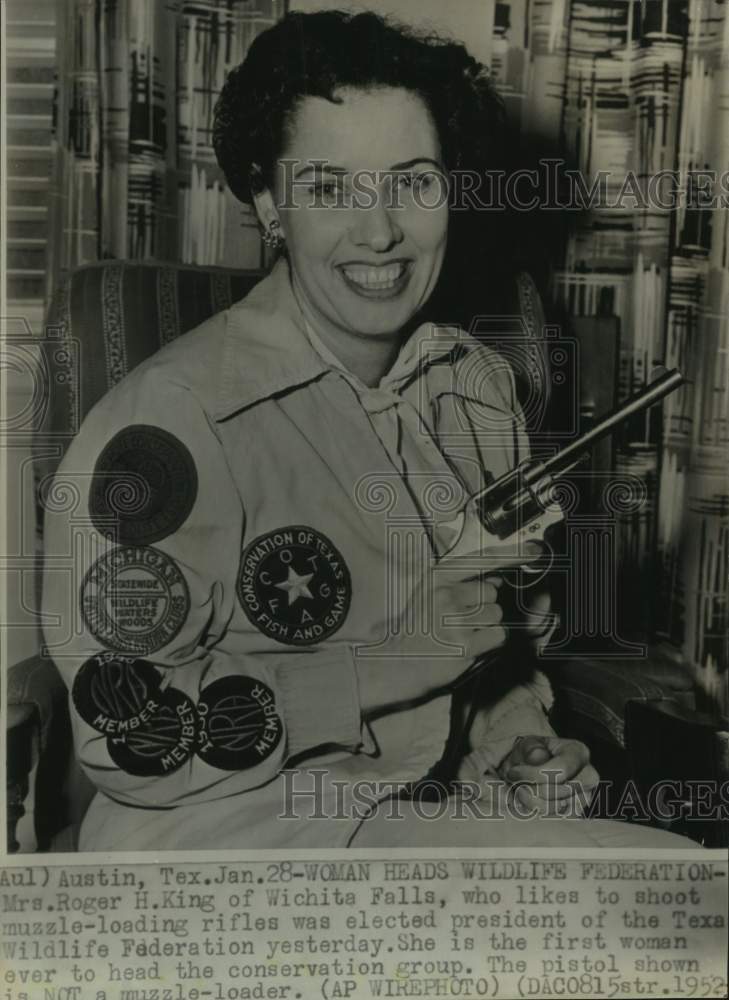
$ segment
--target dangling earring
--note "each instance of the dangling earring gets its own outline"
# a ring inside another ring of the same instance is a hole
[[[264,244],[269,248],[273,250],[278,250],[284,245],[285,240],[280,231],[281,225],[277,219],[273,219],[267,228],[262,233],[261,238]]]

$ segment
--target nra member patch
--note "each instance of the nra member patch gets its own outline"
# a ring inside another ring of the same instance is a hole
[[[243,552],[237,587],[239,600],[249,620],[263,633],[281,643],[292,645],[308,645],[320,642],[335,633],[343,624],[349,609],[352,590],[349,571],[341,554],[324,534],[305,526],[291,526],[265,533],[249,544]]]
[[[151,663],[134,657],[110,652],[102,652],[88,659],[77,672],[72,688],[72,699],[81,718],[98,731],[110,735],[124,734],[143,725],[160,706],[160,675]]]
[[[197,715],[193,701],[179,690],[169,687],[160,694],[160,705],[141,726],[120,737],[107,737],[107,747],[112,760],[125,772],[138,776],[160,776],[175,771],[187,761],[195,751],[197,740]]]
[[[96,463],[89,494],[89,510],[92,521],[99,532],[120,544],[143,545],[158,541],[177,530],[189,516],[197,496],[198,482],[195,464],[187,447],[173,435],[158,427],[141,424],[130,426],[117,433],[102,451]]]
[[[88,571],[81,587],[81,609],[83,618],[90,631],[104,647],[136,654],[145,654],[161,649],[177,635],[186,620],[190,606],[189,592],[184,576],[171,558],[153,547],[119,547],[98,559]]]
[[[244,676],[225,676],[202,690],[197,706],[199,734],[198,756],[211,766],[226,770],[240,770],[253,767],[272,753],[281,739],[283,728],[281,720],[277,712],[273,693],[267,685],[256,679]]]

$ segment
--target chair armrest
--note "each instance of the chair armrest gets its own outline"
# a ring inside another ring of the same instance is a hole
[[[552,682],[555,700],[551,715],[553,728],[560,736],[580,740],[589,747],[592,763],[604,783],[602,795],[596,798],[596,809],[605,806],[604,818],[612,817],[619,808],[624,792],[633,775],[629,753],[626,748],[625,718],[628,705],[667,697],[690,706],[695,704],[694,684],[690,672],[668,649],[653,646],[645,659],[612,659],[587,656],[560,661],[544,661],[542,666]]]
[[[15,729],[23,724],[33,715],[34,711],[33,705],[28,702],[23,704],[9,704],[7,711],[7,727],[8,731]]]
[[[725,794],[729,784],[729,719],[691,709],[669,697],[630,703],[626,706],[626,744],[630,756],[633,779],[641,799],[654,820],[676,832],[682,833],[709,847],[729,847],[729,803]]]
[[[42,749],[46,748],[53,716],[60,705],[65,705],[67,697],[66,687],[52,659],[39,654],[16,663],[9,668],[7,684],[8,714],[9,727],[11,718],[27,712],[28,708],[35,709],[38,717],[40,745]]]
[[[587,733],[621,750],[625,749],[625,707],[630,702],[669,698],[690,708],[695,707],[695,689],[692,676],[687,667],[664,647],[652,647],[645,659],[612,659],[587,656],[555,662],[544,661],[543,668],[550,678],[555,692],[555,705],[553,716],[557,725],[570,730],[577,727],[580,733]]]
[[[65,773],[67,769],[71,742],[66,686],[52,660],[46,656],[36,655],[9,667],[7,685],[8,711],[6,788],[7,792],[7,839],[9,853],[19,849],[15,834],[18,822],[24,813],[24,802],[28,794],[30,773],[37,763],[34,797],[34,822],[39,848],[47,843],[65,814]]]
[[[24,814],[24,803],[29,789],[29,777],[33,764],[33,746],[37,729],[37,713],[32,704],[14,705],[9,704],[7,716],[6,773],[6,802],[7,848],[8,853],[15,853],[20,845],[15,836],[18,823]]]

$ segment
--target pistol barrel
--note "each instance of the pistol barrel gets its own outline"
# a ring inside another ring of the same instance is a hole
[[[645,410],[676,389],[686,381],[682,373],[677,369],[672,369],[653,381],[649,386],[603,417],[596,425],[553,456],[532,466],[528,471],[526,478],[529,484],[548,474],[558,474],[574,463],[593,443],[608,434],[634,414]]]

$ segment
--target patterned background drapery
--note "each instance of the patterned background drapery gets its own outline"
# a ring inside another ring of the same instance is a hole
[[[50,218],[55,237],[48,269],[48,295],[66,269],[101,258],[150,258],[226,266],[261,265],[257,228],[251,215],[226,191],[211,145],[212,108],[228,72],[242,60],[253,37],[283,14],[282,0],[58,0],[58,84],[55,118],[55,166]]]
[[[657,588],[644,608],[656,632],[680,646],[710,704],[729,710],[728,598],[729,534],[729,209],[722,204],[662,209],[633,199],[616,208],[595,209],[571,231],[562,260],[552,262],[552,297],[571,315],[616,314],[621,322],[620,395],[643,385],[654,363],[680,366],[691,381],[664,404],[664,423],[620,447],[617,468],[643,479],[649,500],[638,514],[626,514],[620,525],[621,578]],[[228,71],[241,60],[253,36],[283,14],[285,0],[59,0],[59,79],[55,119],[55,155],[48,293],[66,269],[101,258],[151,258],[236,267],[259,266],[261,255],[254,219],[225,191],[210,144],[211,109]],[[485,34],[493,72],[517,128],[526,136],[535,133],[567,155],[589,179],[599,170],[610,171],[609,191],[619,191],[629,171],[644,181],[662,170],[729,172],[729,4],[712,0],[483,0],[474,30]]]

